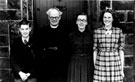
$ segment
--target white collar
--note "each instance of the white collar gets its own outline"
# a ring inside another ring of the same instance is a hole
[[[26,38],[22,37],[22,39],[23,43],[25,39],[28,43],[29,40],[29,37]]]
[[[55,29],[56,28],[60,25],[52,26],[54,25],[50,25],[50,27]]]

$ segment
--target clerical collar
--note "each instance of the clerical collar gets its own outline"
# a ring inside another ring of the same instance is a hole
[[[51,28],[56,28],[60,25],[52,26],[54,25],[50,25]]]

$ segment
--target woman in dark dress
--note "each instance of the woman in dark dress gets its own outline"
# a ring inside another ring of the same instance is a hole
[[[71,33],[70,34],[70,39],[72,50],[71,49],[72,54],[71,61],[69,68],[68,82],[88,82],[88,80],[91,76],[92,78],[92,71],[91,73],[90,76],[88,71],[91,70],[91,72],[93,67],[92,66],[92,62],[89,61],[92,55],[93,54],[89,54],[93,52],[91,50],[92,46],[91,42],[92,42],[90,30],[89,32],[87,26],[88,25],[87,16],[85,13],[81,13],[77,15],[76,23],[77,25],[77,30]],[[89,66],[91,66],[91,68],[92,69],[88,69]],[[89,64],[91,63],[91,65]]]

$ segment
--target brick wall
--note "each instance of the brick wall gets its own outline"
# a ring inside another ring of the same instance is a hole
[[[16,24],[24,17],[25,17],[32,22],[33,16],[33,0],[0,0],[0,82],[13,82],[10,66],[10,43],[13,41],[11,40],[19,34],[16,33],[18,33],[17,29],[16,29],[18,25]]]

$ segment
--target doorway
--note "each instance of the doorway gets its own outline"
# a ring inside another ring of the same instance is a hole
[[[74,29],[69,26],[72,26],[74,23],[75,25],[75,19],[74,19],[77,14],[81,12],[85,12],[88,13],[88,16],[91,16],[89,15],[94,16],[92,15],[96,10],[95,11],[96,7],[96,4],[92,4],[95,3],[96,3],[96,1],[86,0],[34,0],[34,20],[36,25],[35,26],[36,31],[41,28],[45,26],[45,25],[49,23],[48,18],[46,12],[49,8],[53,7],[57,7],[63,12],[61,22],[63,24],[67,24],[69,27],[68,26],[69,31],[72,29]],[[95,8],[94,10],[91,8]],[[93,6],[90,6],[91,5]]]

